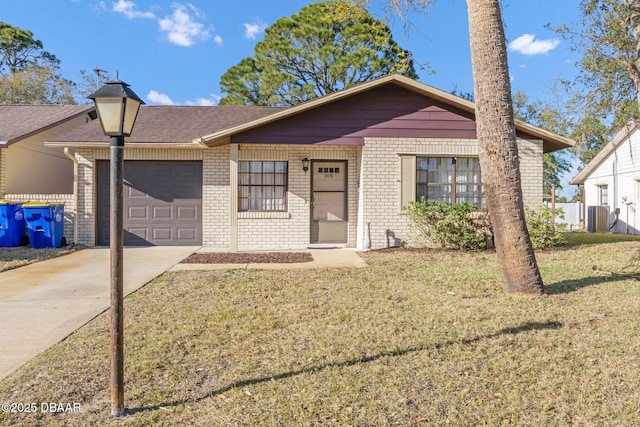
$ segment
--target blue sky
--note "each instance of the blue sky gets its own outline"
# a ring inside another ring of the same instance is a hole
[[[106,69],[113,77],[117,69],[121,79],[125,81],[149,104],[214,105],[220,97],[219,81],[224,72],[243,58],[252,55],[255,44],[263,38],[265,28],[281,17],[292,15],[311,2],[303,0],[251,0],[239,1],[193,0],[186,2],[171,0],[1,0],[0,20],[33,32],[35,37],[43,42],[45,49],[56,55],[61,61],[63,76],[80,82],[79,70]],[[577,21],[577,1],[539,0],[504,0],[504,17],[510,50],[510,71],[514,89],[523,89],[531,99],[550,100],[550,88],[557,77],[570,78],[574,75],[575,54],[571,53],[566,42],[543,26],[548,23],[555,25]],[[468,41],[466,6],[465,0],[437,0],[427,15],[412,12],[410,25],[391,12],[385,11],[383,0],[374,0],[370,3],[373,16],[389,19],[396,41],[411,52],[418,63],[428,63],[434,74],[418,68],[421,81],[447,91],[471,92],[473,88]]]
[[[117,72],[147,104],[200,105],[216,105],[221,95],[219,81],[224,72],[245,57],[252,56],[255,44],[263,38],[265,28],[284,16],[290,16],[312,2],[308,0],[251,0],[237,1],[201,0],[0,0],[0,20],[33,32],[35,38],[42,41],[46,50],[56,55],[61,61],[62,73],[66,78],[79,82],[81,68],[89,71],[98,68],[107,70],[113,78]],[[578,0],[503,0],[503,16],[509,48],[510,73],[514,90],[523,90],[530,99],[554,103],[551,88],[557,78],[571,79],[575,74],[576,54],[570,51],[568,44],[544,26],[549,23],[554,26],[578,22]],[[470,60],[466,4],[465,0],[436,0],[428,15],[414,12],[409,15],[410,24],[387,9],[383,0],[370,0],[370,11],[376,18],[388,20],[395,39],[402,47],[411,51],[417,63],[428,63],[432,73],[417,66],[420,81],[447,91],[473,92],[473,84]],[[574,189],[565,184],[575,173],[575,169],[564,177],[566,195],[573,194]]]

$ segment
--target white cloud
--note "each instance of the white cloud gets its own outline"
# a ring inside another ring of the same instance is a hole
[[[135,10],[136,5],[133,1],[127,0],[118,0],[118,2],[114,3],[112,9],[115,12],[121,13],[125,15],[129,19],[140,18],[155,19],[156,17],[154,13],[150,11],[146,12],[142,12]]]
[[[243,25],[245,29],[244,37],[251,40],[255,40],[259,34],[263,32],[267,28],[267,24],[259,20],[254,20],[254,23],[244,23]]]
[[[166,33],[170,42],[179,46],[191,46],[198,40],[204,40],[210,37],[210,34],[203,23],[198,22],[194,19],[203,17],[199,10],[190,4],[186,5],[175,3],[171,6],[174,10],[171,15],[159,20],[160,30]]]
[[[168,95],[161,93],[158,92],[154,90],[152,90],[147,94],[146,98],[149,103],[159,105],[175,105],[174,103]]]
[[[196,41],[205,40],[210,37],[210,33],[204,24],[198,21],[205,18],[205,17],[196,7],[189,3],[185,4],[175,3],[171,5],[173,13],[160,19],[154,12],[150,11],[143,12],[138,10],[135,2],[131,0],[120,0],[112,3],[112,11],[122,14],[129,19],[143,18],[157,20],[161,32],[166,33],[168,41],[179,46],[192,46]],[[222,45],[222,39],[219,35],[213,39],[218,45]],[[105,7],[104,2],[100,2],[101,7]]]
[[[525,55],[535,55],[544,54],[556,48],[560,43],[560,41],[556,39],[539,40],[535,40],[535,35],[529,34],[524,34],[509,43],[509,49],[512,51],[518,52]]]
[[[186,103],[187,105],[196,106],[213,106],[218,105],[219,102],[221,98],[221,96],[216,94],[210,94],[210,98],[198,98],[194,101],[187,101]]]

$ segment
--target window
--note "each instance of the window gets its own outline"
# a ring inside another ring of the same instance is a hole
[[[598,192],[599,192],[598,196],[599,200],[599,205],[608,205],[608,185],[602,185],[598,187]]]
[[[284,161],[240,161],[238,167],[238,185],[239,211],[286,211],[287,207],[287,192],[288,162]]]
[[[466,202],[476,204],[480,210],[486,208],[486,204],[482,184],[479,159],[462,157],[457,158],[437,157],[416,157],[416,194],[417,198],[423,197],[428,201],[456,203]]]

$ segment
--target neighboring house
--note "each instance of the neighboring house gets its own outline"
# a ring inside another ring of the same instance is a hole
[[[221,251],[299,249],[314,245],[380,248],[399,245],[410,239],[407,217],[401,211],[402,206],[420,196],[437,201],[469,201],[484,204],[478,157],[473,103],[405,77],[393,74],[289,108],[251,107],[193,107],[159,106],[141,107],[132,135],[125,142],[125,244],[204,245]],[[108,172],[109,148],[98,123],[88,123],[57,139],[50,139],[48,145],[55,147],[74,147],[78,162],[79,192],[79,242],[90,245],[108,244]],[[573,141],[518,120],[517,128],[524,203],[530,207],[542,205],[542,153],[573,146]]]
[[[71,242],[74,205],[73,197],[74,191],[74,169],[72,160],[65,153],[62,147],[48,147],[43,143],[96,118],[95,109],[90,105],[0,105],[0,197],[16,201],[47,201],[64,202],[68,213],[65,223],[67,240]]]
[[[640,141],[639,122],[632,121],[620,130],[582,170],[569,184],[583,186],[588,231],[640,234],[640,203]]]

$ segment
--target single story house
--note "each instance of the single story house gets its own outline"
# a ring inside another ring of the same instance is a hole
[[[45,141],[55,138],[82,124],[96,119],[95,107],[88,105],[0,105],[0,198],[18,201],[49,201],[64,202],[68,212],[65,223],[66,235],[71,237],[72,231],[74,204],[74,168],[71,160],[72,154],[69,150],[65,153],[64,147],[55,147],[45,146]]]
[[[407,219],[400,208],[420,196],[439,201],[463,201],[484,204],[473,103],[403,76],[390,75],[289,108],[249,107],[142,106],[125,150],[125,244],[200,245],[223,251],[300,249],[315,245],[378,248],[398,245],[410,239]],[[52,147],[74,147],[77,161],[78,191],[78,241],[86,245],[106,245],[109,237],[108,142],[98,123],[92,121],[46,143]],[[518,120],[517,128],[524,203],[532,207],[542,204],[542,154],[572,146],[574,141]]]
[[[640,141],[639,122],[631,121],[624,126],[573,179],[570,184],[583,186],[584,201],[587,211],[587,230],[594,232],[607,232],[635,234],[640,234],[640,212],[638,212],[640,197],[640,161]]]

